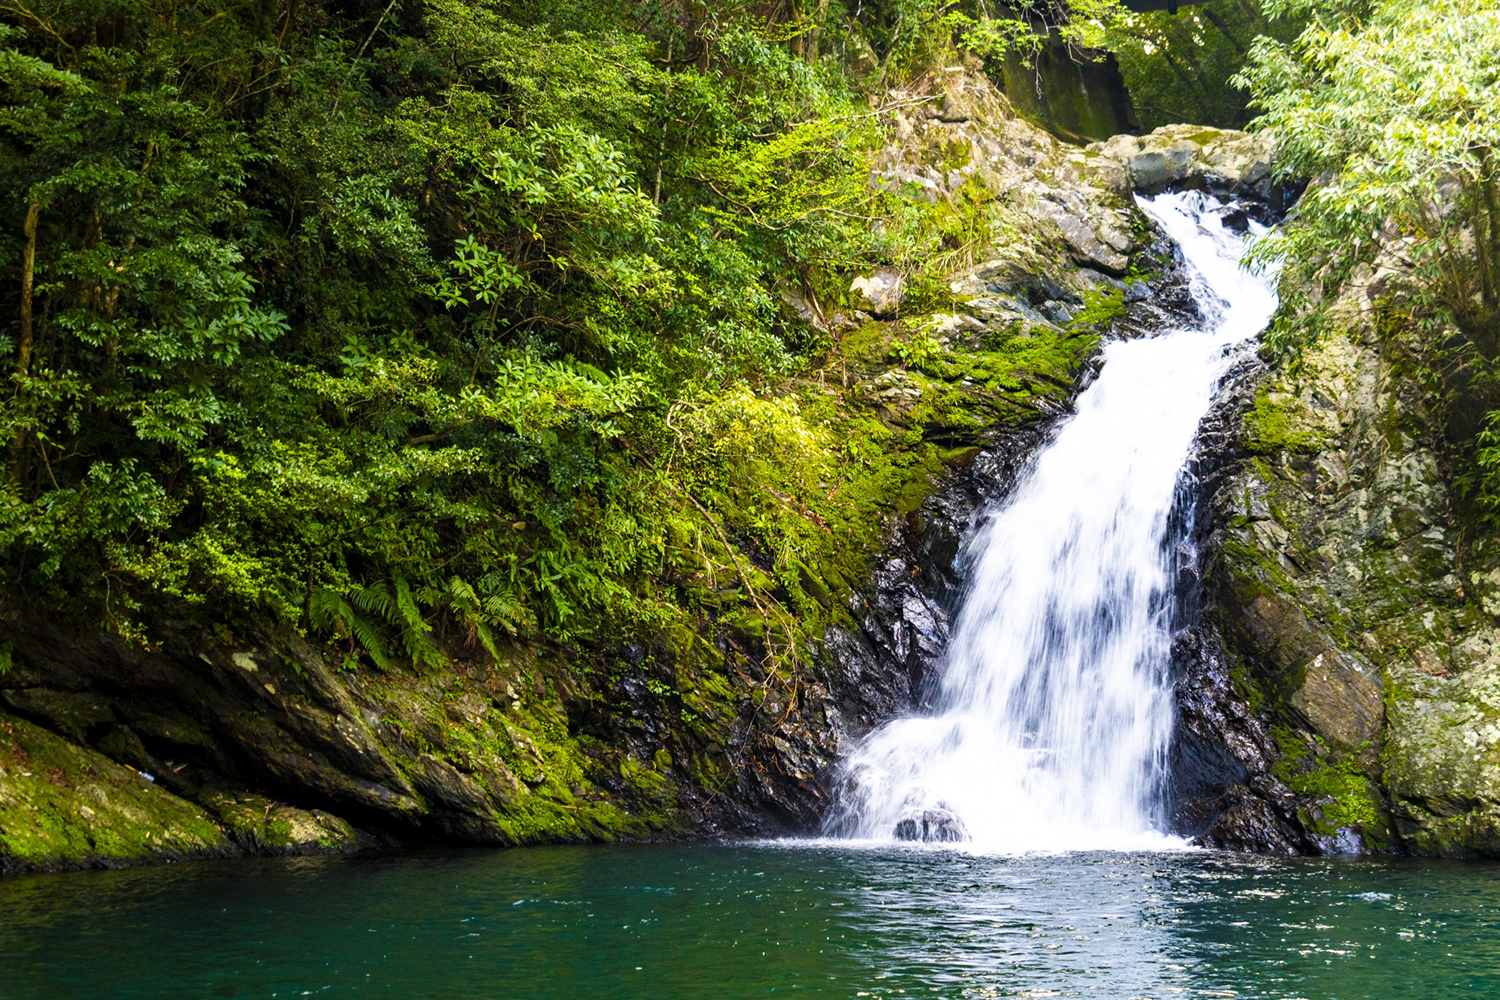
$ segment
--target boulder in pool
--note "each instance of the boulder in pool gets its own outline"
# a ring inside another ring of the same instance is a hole
[[[896,825],[894,831],[896,839],[906,841],[939,842],[962,842],[970,839],[961,820],[949,810],[940,807],[903,817]]]

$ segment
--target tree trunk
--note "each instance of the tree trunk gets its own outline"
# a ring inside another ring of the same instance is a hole
[[[23,253],[20,313],[20,334],[17,358],[17,373],[24,376],[28,370],[33,341],[33,299],[36,232],[41,206],[39,202],[33,201],[28,206],[23,231],[26,241]]]
[[[25,392],[20,381],[28,372],[33,342],[33,296],[36,232],[41,206],[40,202],[33,201],[28,204],[23,230],[26,241],[23,252],[20,313],[20,333],[17,354],[17,374],[16,395]],[[24,475],[24,439],[22,431],[17,429],[10,443],[9,464],[14,482],[19,485]]]
[[[1486,174],[1479,184],[1484,196],[1488,235],[1487,246],[1481,245],[1479,249],[1481,258],[1488,265],[1490,284],[1485,293],[1485,304],[1492,309],[1500,308],[1500,274],[1495,273],[1500,267],[1500,178],[1496,177],[1497,167],[1492,149],[1487,148],[1482,151],[1481,162]],[[1481,237],[1476,227],[1476,244],[1480,243]]]
[[[829,4],[829,0],[819,0],[813,24],[808,34],[805,50],[806,61],[810,65],[816,65],[819,55],[819,51],[821,28],[826,19]]]
[[[1474,197],[1471,203],[1471,212],[1470,217],[1475,246],[1475,254],[1482,300],[1485,305],[1492,305],[1495,301],[1495,289],[1492,262],[1492,219],[1479,197]]]
[[[1223,20],[1217,16],[1207,6],[1200,9],[1203,14],[1231,44],[1240,55],[1244,56],[1247,52],[1247,46],[1232,34]]]

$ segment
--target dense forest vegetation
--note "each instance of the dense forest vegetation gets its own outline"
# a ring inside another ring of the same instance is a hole
[[[1500,508],[1500,310],[1500,7],[1485,0],[1417,3],[1406,0],[1326,3],[1286,0],[1268,6],[1269,12],[1308,18],[1308,27],[1289,45],[1262,37],[1252,47],[1246,67],[1236,78],[1264,112],[1257,124],[1277,134],[1283,173],[1316,179],[1287,226],[1256,249],[1260,259],[1283,261],[1282,309],[1266,340],[1277,354],[1292,361],[1327,328],[1337,295],[1357,280],[1369,281],[1390,350],[1402,358],[1398,371],[1431,397],[1431,408],[1444,425],[1463,519],[1491,524]]]
[[[6,9],[5,185],[21,215],[4,237],[6,288],[20,295],[10,339],[16,386],[7,399],[6,578],[33,605],[95,608],[113,628],[148,639],[143,604],[159,598],[272,612],[286,622],[352,637],[378,663],[396,633],[414,658],[438,655],[428,634],[439,611],[482,643],[495,631],[573,638],[601,629],[663,628],[680,612],[672,579],[708,537],[737,529],[780,551],[811,542],[842,515],[829,435],[767,388],[823,349],[781,317],[779,291],[817,292],[873,258],[920,249],[921,220],[872,237],[873,201],[860,168],[873,134],[840,69],[816,60],[817,30],[735,9],[553,3],[385,5],[64,3]],[[932,39],[902,31],[899,10],[869,18],[885,72]],[[733,528],[716,514],[740,491]]]
[[[1284,172],[1325,179],[1269,256],[1284,255],[1299,288],[1334,288],[1376,253],[1383,227],[1406,235],[1414,309],[1461,332],[1424,363],[1487,413],[1492,406],[1500,281],[1500,207],[1496,195],[1500,14],[1480,0],[1422,4],[1229,0],[1139,15],[1106,1],[1006,8],[981,0],[627,2],[364,0],[0,0],[0,31],[3,347],[15,361],[4,405],[3,578],[11,614],[66,608],[145,642],[163,606],[218,622],[248,611],[345,644],[351,656],[438,658],[442,641],[543,634],[566,641],[672,631],[705,614],[737,614],[763,632],[768,653],[789,652],[830,603],[807,591],[807,563],[855,578],[901,495],[935,459],[796,385],[838,368],[838,338],[798,319],[790,300],[827,317],[844,307],[849,278],[891,262],[914,274],[916,294],[947,295],[944,276],[998,236],[996,207],[934,205],[869,187],[867,160],[881,140],[872,110],[893,85],[961,46],[990,59],[1024,58],[1055,31],[1087,59],[1115,52],[1148,127],[1183,118],[1235,127],[1260,111],[1282,140]],[[1287,352],[1317,330],[1304,296],[1272,339]],[[1482,469],[1500,470],[1499,429],[1459,431]]]

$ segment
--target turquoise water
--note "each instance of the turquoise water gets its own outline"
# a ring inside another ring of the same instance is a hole
[[[0,996],[7,1000],[74,998],[245,998],[296,997],[677,1000],[785,995],[960,998],[1016,996],[1358,998],[1500,996],[1500,865],[1429,861],[1253,858],[1212,853],[1084,854],[1007,858],[921,848],[672,845],[562,848],[211,862],[0,881]]]

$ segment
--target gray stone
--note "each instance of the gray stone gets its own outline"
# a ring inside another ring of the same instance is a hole
[[[859,297],[860,304],[874,317],[889,317],[896,313],[905,295],[906,279],[900,272],[892,268],[882,268],[869,277],[855,278],[850,287],[850,291]]]
[[[1075,198],[1042,200],[1039,205],[1060,232],[1070,256],[1078,263],[1117,276],[1127,273],[1130,258],[1127,253],[1116,245],[1121,242],[1119,235],[1096,218],[1086,214],[1080,199]]]
[[[941,805],[900,819],[893,830],[893,834],[897,840],[935,843],[955,843],[968,841],[970,837],[958,816]]]
[[[1307,719],[1314,732],[1339,751],[1352,752],[1379,738],[1384,714],[1383,691],[1378,675],[1354,654],[1331,650],[1316,655],[1307,666],[1303,682],[1288,699],[1289,705]]]
[[[1264,198],[1271,179],[1275,148],[1274,138],[1264,133],[1252,134],[1230,130],[1207,129],[1190,125],[1169,125],[1143,136],[1121,135],[1087,147],[1097,158],[1118,164],[1134,189],[1150,194],[1171,187],[1200,187],[1221,194],[1252,193]],[[1106,168],[1094,167],[1095,176],[1107,177]]]

